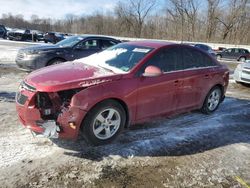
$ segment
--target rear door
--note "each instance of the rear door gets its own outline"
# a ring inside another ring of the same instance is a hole
[[[101,39],[103,40],[99,40],[101,41],[100,44],[101,50],[104,50],[112,46],[117,44],[119,42],[115,41],[106,39]]]
[[[187,108],[195,108],[203,103],[204,98],[208,92],[212,85],[211,83],[215,83],[214,76],[215,78],[214,69],[217,64],[213,61],[211,59],[206,53],[198,51],[199,50],[184,47],[182,52],[183,62],[183,70],[179,73],[179,82],[182,84],[178,88],[176,95],[177,99],[177,109],[179,110]]]

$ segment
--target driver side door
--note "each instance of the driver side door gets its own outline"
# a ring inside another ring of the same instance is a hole
[[[148,61],[142,66],[141,72],[144,72],[145,68],[151,65],[158,67],[162,70],[162,74],[158,76],[152,77],[147,77],[142,75],[138,78],[139,80],[139,86],[137,98],[137,110],[136,119],[139,121],[143,119],[147,119],[151,117],[168,114],[174,113],[176,109],[177,100],[176,99],[176,90],[179,84],[178,79],[175,73],[176,68],[176,64],[181,61],[181,52],[177,47],[172,49],[163,49],[157,53]]]

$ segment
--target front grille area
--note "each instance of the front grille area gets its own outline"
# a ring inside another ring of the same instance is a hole
[[[242,70],[242,73],[249,74],[250,76],[250,70]]]
[[[17,60],[21,60],[25,58],[24,57],[25,55],[23,51],[19,51],[16,57]]]
[[[24,105],[28,98],[28,97],[24,95],[19,92],[18,94],[17,92],[16,99],[16,100],[19,104]]]
[[[250,79],[242,78],[240,79],[243,81],[250,82]]]

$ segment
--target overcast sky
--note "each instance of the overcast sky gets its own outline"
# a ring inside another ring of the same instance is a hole
[[[73,14],[78,16],[81,15],[88,15],[94,12],[98,11],[104,13],[108,11],[112,11],[118,0],[0,0],[0,18],[4,14],[10,13],[14,15],[21,14],[23,15],[25,19],[30,19],[31,15],[37,15],[41,18],[54,18],[56,19],[65,17],[65,15],[69,14]]]

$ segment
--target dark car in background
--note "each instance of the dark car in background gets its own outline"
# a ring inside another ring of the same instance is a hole
[[[217,55],[216,54],[214,50],[209,46],[204,44],[196,43],[183,43],[183,44],[196,47],[208,53],[213,56]]]
[[[7,32],[7,37],[9,40],[24,41],[28,40],[32,40],[32,35],[31,30],[27,29],[23,30],[24,29],[14,29]]]
[[[4,38],[4,40],[7,36],[7,30],[5,26],[4,25],[0,25],[0,38]]]
[[[193,46],[201,49],[205,51],[213,56],[217,55],[216,54],[214,50],[209,46],[204,44],[196,44]]]
[[[34,33],[33,40],[36,41],[44,41],[44,33],[41,31],[36,30],[32,30],[33,35]]]
[[[223,52],[218,52],[216,55],[217,59],[219,60],[223,59],[230,60],[236,60],[241,62],[245,62],[246,60],[250,59],[250,54],[248,50],[247,49],[239,48],[228,48],[228,49],[221,51]]]
[[[29,47],[23,48],[19,50],[16,58],[16,62],[19,68],[27,71],[31,71],[37,69],[47,66],[67,61],[72,61],[76,59],[82,58],[103,50],[116,44],[120,43],[121,41],[109,37],[92,35],[82,35],[80,36],[73,36],[63,40],[53,45],[37,45]]]
[[[65,39],[65,38],[64,34],[60,33],[51,32],[47,32],[44,36],[44,42],[47,43],[49,42],[50,43],[56,44],[58,42],[64,39]]]
[[[44,36],[43,32],[37,30],[33,30],[25,29],[26,30],[20,29],[12,29],[7,32],[7,37],[9,40],[22,41],[39,41],[44,40],[43,37]]]

